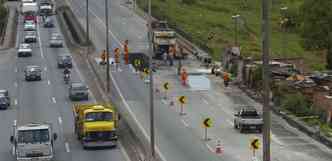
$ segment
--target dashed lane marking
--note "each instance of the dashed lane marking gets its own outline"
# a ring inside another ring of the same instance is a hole
[[[69,143],[67,142],[66,141],[65,146],[66,152],[69,153],[70,151]]]
[[[37,27],[38,37],[39,46],[41,57],[44,58],[44,54],[43,53],[41,40],[40,35],[40,30],[39,23],[37,23]]]
[[[206,143],[207,148],[212,152],[214,152],[213,148],[208,144]]]
[[[51,84],[50,80],[48,80],[47,83],[49,86]]]
[[[130,157],[129,156],[121,142],[119,140],[118,146],[119,144],[120,150],[125,158],[126,161],[131,161]]]
[[[18,104],[18,100],[16,98],[14,101],[14,105],[17,105]]]
[[[202,99],[205,104],[209,105],[209,104],[207,100],[203,98],[204,99]]]
[[[18,87],[18,84],[15,80],[14,85],[16,87]]]
[[[62,123],[62,118],[60,117],[58,117],[58,121],[61,126]]]
[[[55,103],[56,103],[56,101],[55,97],[52,97],[52,102]]]
[[[186,121],[182,119],[182,121],[181,119],[182,123],[186,126],[184,127],[189,127],[189,125]]]

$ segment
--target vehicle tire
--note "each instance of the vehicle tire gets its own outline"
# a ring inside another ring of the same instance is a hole
[[[238,129],[238,127],[235,121],[234,122],[233,124],[235,129]]]
[[[244,133],[244,129],[242,125],[239,125],[239,129],[240,133]]]

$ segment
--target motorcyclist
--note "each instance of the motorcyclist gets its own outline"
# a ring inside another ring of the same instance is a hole
[[[65,68],[63,73],[64,73],[65,78],[66,76],[70,77],[71,72],[69,68]]]

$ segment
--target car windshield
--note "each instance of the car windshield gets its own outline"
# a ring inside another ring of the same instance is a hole
[[[38,129],[34,130],[26,130],[18,131],[18,143],[37,143],[48,142],[50,140],[49,135],[49,130],[47,129]]]
[[[112,113],[110,112],[90,112],[92,113],[87,113],[85,117],[85,120],[88,121],[111,121],[112,119]]]
[[[80,83],[73,83],[71,87],[72,89],[77,90],[85,90],[88,88],[86,86]]]
[[[255,118],[259,117],[258,113],[256,112],[258,111],[243,111],[241,115],[242,117],[247,118]]]

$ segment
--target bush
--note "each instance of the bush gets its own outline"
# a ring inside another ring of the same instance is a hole
[[[310,104],[308,100],[307,100],[305,96],[298,92],[293,94],[288,94],[284,95],[284,96],[281,102],[281,106],[282,108],[287,110],[293,113],[297,116],[308,116],[313,114],[312,110],[310,108]]]
[[[182,0],[182,3],[189,5],[192,5],[196,3],[196,0]]]

